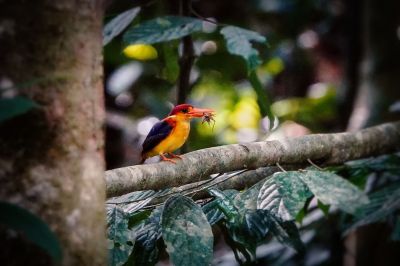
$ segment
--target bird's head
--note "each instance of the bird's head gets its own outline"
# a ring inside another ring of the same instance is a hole
[[[183,117],[187,119],[196,118],[200,118],[209,113],[215,113],[215,111],[211,109],[205,109],[193,107],[192,105],[188,104],[183,104],[175,106],[169,114],[169,116],[170,116],[174,115],[179,117]]]

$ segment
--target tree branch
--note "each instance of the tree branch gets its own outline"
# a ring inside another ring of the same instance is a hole
[[[162,162],[154,164],[138,165],[106,171],[105,177],[108,197],[121,195],[133,191],[153,189],[157,190],[192,183],[206,179],[212,174],[244,169],[255,169],[277,164],[298,164],[307,163],[308,158],[319,165],[339,164],[351,160],[368,157],[400,150],[400,122],[384,124],[359,131],[354,133],[317,134],[278,141],[268,141],[220,146],[196,151],[185,154],[177,164],[172,164],[168,162]]]

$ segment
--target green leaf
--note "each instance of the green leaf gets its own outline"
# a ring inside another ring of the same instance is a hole
[[[225,216],[219,207],[219,199],[214,199],[216,200],[213,200],[202,207],[204,213],[210,225],[213,225],[217,223],[225,217]]]
[[[115,205],[108,205],[107,208],[108,233],[109,245],[109,265],[123,265],[126,261],[133,247],[129,242],[134,242],[134,236],[133,232],[129,229],[128,224],[128,216],[122,209]]]
[[[147,220],[143,223],[135,230],[136,238],[133,249],[126,264],[124,265],[130,265],[151,266],[155,265],[158,260],[158,254],[157,241],[161,236],[161,227],[160,222],[163,206],[155,209]]]
[[[35,102],[28,98],[20,96],[16,96],[18,97],[10,98],[0,99],[0,123],[1,123],[16,116],[21,115],[29,111],[33,108],[37,108],[38,106]]]
[[[240,193],[235,196],[234,201],[234,205],[240,210],[246,209],[250,210],[254,210],[257,209],[257,197],[261,188],[266,180],[270,178],[269,176],[261,180],[243,192]]]
[[[264,210],[248,210],[239,218],[237,223],[227,225],[232,239],[235,241],[239,251],[240,251],[245,255],[248,251],[254,259],[256,246],[263,242],[268,232],[272,233],[278,241],[285,245],[289,246],[300,252],[304,252],[304,245],[300,238],[298,230],[294,222],[288,221],[283,221],[273,215],[268,211]]]
[[[275,117],[271,109],[272,103],[272,96],[269,94],[267,89],[262,84],[260,80],[257,75],[256,70],[251,70],[248,78],[253,88],[257,95],[257,102],[259,106],[262,117],[268,116],[269,122],[269,129],[271,129],[274,127]]]
[[[266,210],[255,210],[247,213],[247,217],[248,223],[254,225],[248,227],[251,232],[252,230],[252,237],[248,240],[250,243],[254,242],[258,243],[265,238],[266,234],[268,231],[272,233],[278,241],[285,245],[293,248],[299,252],[303,252],[305,248],[303,243],[300,238],[300,235],[295,223],[291,221],[284,221],[276,217]]]
[[[229,222],[235,222],[235,218],[237,217],[239,213],[233,202],[228,196],[218,189],[213,188],[208,190],[210,194],[218,199],[219,199],[218,204],[218,206],[225,216]]]
[[[258,187],[254,187],[245,196],[244,193],[237,194],[235,198],[229,197],[225,191],[223,192],[217,189],[210,189],[209,193],[217,198],[213,201],[223,214],[222,217],[217,217],[225,220],[229,235],[231,240],[228,241],[235,254],[236,259],[240,262],[240,259],[236,252],[240,252],[249,263],[255,259],[255,251],[258,243],[266,234],[268,230],[255,216],[254,220],[251,214],[252,210],[248,210],[245,208],[246,202],[242,202],[237,198],[240,194],[244,200],[247,201],[247,204],[254,205],[250,203],[250,197],[252,193],[255,198],[258,192]],[[237,203],[238,207],[234,205]],[[255,210],[255,203],[254,208]]]
[[[385,155],[374,158],[369,161],[367,165],[372,171],[388,171],[396,174],[400,173],[400,156],[397,154],[391,154],[389,155]]]
[[[345,234],[352,230],[365,225],[381,221],[396,211],[400,209],[400,187],[398,183],[397,183],[374,193],[370,194],[370,203],[366,204],[358,209],[356,214],[358,218],[354,224],[350,226],[349,230],[346,230]]]
[[[240,257],[236,254],[240,252],[248,263],[255,259],[255,252],[257,245],[263,242],[269,230],[273,230],[273,232],[279,241],[296,248],[297,250],[301,250],[302,245],[296,227],[294,232],[291,226],[295,223],[288,223],[289,226],[279,219],[275,217],[267,211],[260,210],[256,210],[256,200],[250,202],[251,196],[256,197],[260,188],[263,184],[261,181],[251,188],[249,193],[241,193],[235,196],[234,203],[225,193],[215,189],[209,191],[213,195],[218,199],[214,202],[219,205],[225,216],[226,225],[229,235],[227,242],[234,251],[236,259],[241,262]],[[240,199],[243,199],[248,202],[241,202]],[[290,229],[288,233],[286,227]],[[250,209],[245,208],[249,205]]]
[[[348,177],[351,182],[361,188],[365,187],[366,182],[369,175],[373,172],[382,172],[386,174],[392,174],[397,177],[400,173],[400,156],[397,154],[392,154],[388,155],[383,155],[375,158],[371,158],[358,160],[347,162],[343,165],[339,167],[329,167],[340,175]]]
[[[221,210],[219,206],[221,203],[221,199],[218,198],[208,203],[202,207],[204,214],[205,214],[210,225],[213,225],[221,220],[225,217],[224,213]],[[238,193],[238,191],[231,189],[223,191],[225,192],[223,193],[228,196],[232,201]]]
[[[5,202],[0,202],[0,224],[4,225],[17,231],[21,231],[26,237],[28,239],[38,246],[46,251],[57,263],[61,263],[62,253],[60,244],[56,236],[44,221],[38,217],[27,210],[20,207],[16,205]]]
[[[112,39],[123,31],[133,20],[138,14],[140,11],[140,7],[136,7],[128,10],[120,14],[107,23],[103,30],[103,46],[107,45]]]
[[[317,204],[318,208],[323,212],[325,216],[328,216],[329,214],[330,205],[327,205],[323,203],[319,200],[318,199]]]
[[[294,222],[290,221],[284,221],[276,217],[266,210],[256,210],[256,215],[262,218],[268,227],[270,231],[276,238],[280,242],[285,245],[289,246],[293,248],[299,252],[303,252],[305,248],[303,243],[300,238],[298,230]]]
[[[197,19],[189,17],[171,16],[165,16],[144,22],[127,30],[123,37],[124,42],[128,44],[150,44],[168,41],[181,38],[188,35],[202,30],[202,20]]]
[[[183,266],[186,265],[211,265],[211,261],[213,257],[213,236],[211,228],[201,208],[189,198],[179,195],[170,198],[166,201],[161,221],[162,231],[162,235],[172,262],[175,265]]]
[[[175,44],[165,43],[162,47],[164,63],[165,67],[163,68],[162,73],[163,78],[165,79],[171,83],[175,83],[179,75],[179,72],[180,68],[178,63],[179,61],[178,49],[177,44]]]
[[[304,171],[299,173],[299,176],[308,187],[318,200],[325,204],[333,205],[346,212],[350,213],[354,213],[356,209],[367,203],[368,203],[368,197],[354,185],[348,181],[335,174],[330,172],[314,171]]]
[[[395,182],[388,186],[386,186],[370,194],[369,195],[369,202],[358,209],[355,214],[356,217],[361,218],[373,213],[377,211],[382,208],[383,204],[384,205],[392,199],[393,195],[398,195],[400,190],[400,182]]]
[[[308,198],[312,196],[311,192],[301,179],[298,172],[280,172],[274,174],[270,179],[265,182],[259,193],[257,200],[257,209],[268,210],[273,215],[285,221],[294,220],[298,213],[304,206],[304,204]]]
[[[254,70],[261,62],[258,51],[252,47],[251,41],[262,43],[266,43],[266,38],[262,36],[256,32],[233,26],[227,26],[222,28],[220,32],[224,37],[226,41],[228,50],[231,54],[238,55],[242,57],[246,60],[247,67],[249,71]]]
[[[257,245],[264,240],[269,230],[269,224],[266,220],[264,215],[260,215],[256,210],[246,210],[245,212],[238,215],[235,220],[227,223],[228,232],[233,241],[235,245],[231,246],[231,248],[236,249],[241,252],[248,262],[255,260],[255,254]]]
[[[140,211],[136,212],[130,216],[128,220],[129,220],[128,225],[129,229],[131,229],[139,225],[151,215],[151,211],[149,210],[143,210],[145,211]]]
[[[301,224],[302,224],[303,220],[305,217],[307,213],[308,209],[309,206],[313,198],[314,197],[309,197],[306,201],[303,208],[300,210],[295,219],[295,221]]]

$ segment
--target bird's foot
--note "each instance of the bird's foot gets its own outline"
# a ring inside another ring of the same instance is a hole
[[[172,158],[182,159],[182,157],[178,155],[176,155],[172,153],[168,153],[168,155]]]
[[[167,161],[175,164],[177,163],[173,160],[166,157],[165,155],[161,154],[160,155],[162,161]]]

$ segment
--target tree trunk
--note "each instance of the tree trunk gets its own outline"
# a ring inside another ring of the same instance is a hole
[[[63,252],[62,265],[106,265],[105,216],[104,204],[105,192],[104,180],[103,133],[102,127],[104,118],[102,79],[102,31],[103,5],[102,0],[55,1],[49,0],[30,1],[15,0],[11,1],[0,1],[0,54],[1,58],[0,71],[0,79],[12,81],[17,93],[32,99],[40,105],[39,109],[12,119],[0,125],[0,200],[11,202],[29,210],[42,218],[56,234],[61,244]],[[8,263],[14,266],[19,258],[10,256]]]
[[[355,105],[349,124],[349,130],[354,131],[360,128],[372,125],[386,121],[392,121],[400,118],[400,112],[390,112],[390,106],[400,99],[400,60],[400,37],[398,31],[400,23],[400,18],[399,14],[400,5],[400,1],[385,1],[369,0],[362,3],[363,21],[363,63],[361,76],[362,78]],[[344,265],[348,266],[355,265],[399,265],[399,244],[393,241],[387,240],[389,235],[387,228],[373,225],[364,227],[353,232],[346,237],[346,253],[344,259]]]
[[[398,120],[400,117],[400,112],[391,112],[390,108],[394,103],[400,99],[400,92],[399,88],[400,84],[400,45],[398,29],[400,22],[399,12],[400,6],[400,1],[387,1],[369,0],[363,2],[363,25],[364,29],[363,52],[364,56],[362,66],[362,78],[355,105],[349,124],[349,130],[354,131],[360,128],[369,126],[388,121]]]

